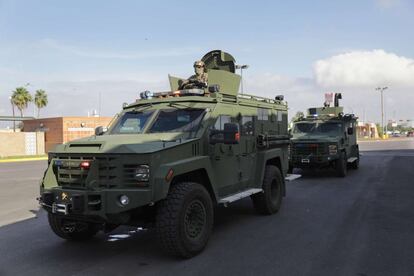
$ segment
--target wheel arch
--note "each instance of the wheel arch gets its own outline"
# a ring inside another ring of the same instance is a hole
[[[286,193],[285,183],[284,179],[286,175],[288,167],[288,163],[287,152],[284,152],[282,148],[274,148],[276,149],[271,149],[259,154],[258,159],[256,172],[256,182],[260,186],[262,185],[266,165],[272,165],[277,167],[280,171],[282,175],[282,183],[283,195],[287,194]]]
[[[154,186],[154,202],[165,198],[170,190],[170,186],[183,181],[190,182],[196,182],[204,186],[207,190],[212,198],[213,202],[217,202],[217,192],[213,185],[215,181],[211,166],[210,159],[205,156],[198,156],[174,162],[163,164],[158,171],[155,177]],[[172,179],[166,179],[167,174],[171,169],[173,173]]]

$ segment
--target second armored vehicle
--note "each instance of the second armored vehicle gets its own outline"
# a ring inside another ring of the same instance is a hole
[[[47,211],[51,229],[59,236],[68,240],[83,240],[93,237],[99,230],[110,231],[119,225],[140,225],[145,222],[154,225],[159,242],[165,250],[175,255],[188,258],[200,252],[206,245],[212,231],[214,214],[213,205],[226,205],[242,198],[250,196],[257,211],[263,214],[272,214],[278,212],[285,194],[285,178],[288,168],[288,151],[289,137],[287,127],[287,105],[282,96],[271,99],[248,95],[238,95],[240,76],[235,73],[235,60],[230,54],[217,50],[205,55],[200,62],[196,62],[197,75],[187,80],[170,77],[171,91],[152,93],[148,91],[141,93],[141,99],[123,108],[115,122],[104,133],[102,127],[98,127],[95,136],[74,141],[59,146],[49,154],[49,165],[40,186],[40,202]]]
[[[327,168],[331,167],[335,169],[338,176],[342,177],[346,176],[348,165],[356,170],[359,166],[359,149],[356,136],[356,122],[357,118],[352,114],[343,114],[343,107],[339,107],[339,100],[342,94],[336,93],[333,107],[330,106],[330,102],[326,102],[324,107],[313,108],[309,108],[307,116],[298,118],[294,122],[291,131],[292,138],[290,148],[290,171],[294,168]]]

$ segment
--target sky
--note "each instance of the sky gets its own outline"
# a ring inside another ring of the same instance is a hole
[[[245,93],[273,97],[282,93],[289,104],[290,116],[309,107],[322,105],[325,92],[342,92],[345,111],[356,113],[361,119],[380,122],[380,98],[374,87],[387,86],[385,101],[387,119],[414,120],[413,104],[414,100],[414,0],[283,1],[157,1],[76,1],[19,1],[0,0],[0,115],[11,115],[10,95],[16,87],[24,86],[33,93],[38,89],[45,89],[49,98],[49,105],[40,112],[41,116],[86,116],[94,110],[100,111],[102,116],[112,116],[119,112],[123,103],[135,101],[141,91],[168,91],[168,74],[186,78],[193,73],[192,64],[210,50],[220,49],[233,54],[238,64],[248,64],[249,68],[243,72]],[[32,117],[35,111],[31,104],[24,114]]]

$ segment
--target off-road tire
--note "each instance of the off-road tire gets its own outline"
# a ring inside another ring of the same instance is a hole
[[[96,235],[99,230],[99,228],[97,224],[82,222],[71,221],[61,216],[56,215],[48,212],[48,218],[49,224],[53,232],[58,236],[64,239],[71,241],[83,241],[88,240],[92,238]],[[65,223],[69,223],[67,222],[74,223],[78,223],[78,226],[75,227],[73,232],[68,232],[65,228]]]
[[[338,177],[345,177],[347,173],[347,167],[348,165],[347,160],[347,156],[345,152],[340,152],[340,154],[338,159],[336,162],[336,173]]]
[[[157,238],[160,245],[166,252],[172,255],[184,258],[189,258],[194,256],[201,252],[205,247],[208,241],[212,231],[214,215],[212,200],[207,190],[201,185],[197,183],[187,182],[172,184],[166,199],[160,202],[157,208],[156,221],[155,226]]]
[[[251,196],[254,207],[260,214],[269,215],[276,213],[279,211],[283,198],[283,194],[282,190],[283,180],[281,172],[279,168],[275,166],[271,165],[267,165],[265,169],[264,177],[262,186],[263,192],[255,194]]]

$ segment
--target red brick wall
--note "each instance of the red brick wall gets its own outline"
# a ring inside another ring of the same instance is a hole
[[[66,142],[77,139],[94,135],[96,126],[107,126],[112,118],[108,117],[63,117],[63,142]]]
[[[107,126],[112,118],[110,117],[57,117],[55,118],[36,119],[32,120],[24,121],[24,127],[23,131],[28,132],[41,131],[45,132],[45,151],[47,152],[53,149],[57,144],[61,144],[73,140],[94,135],[94,129],[98,126]]]

